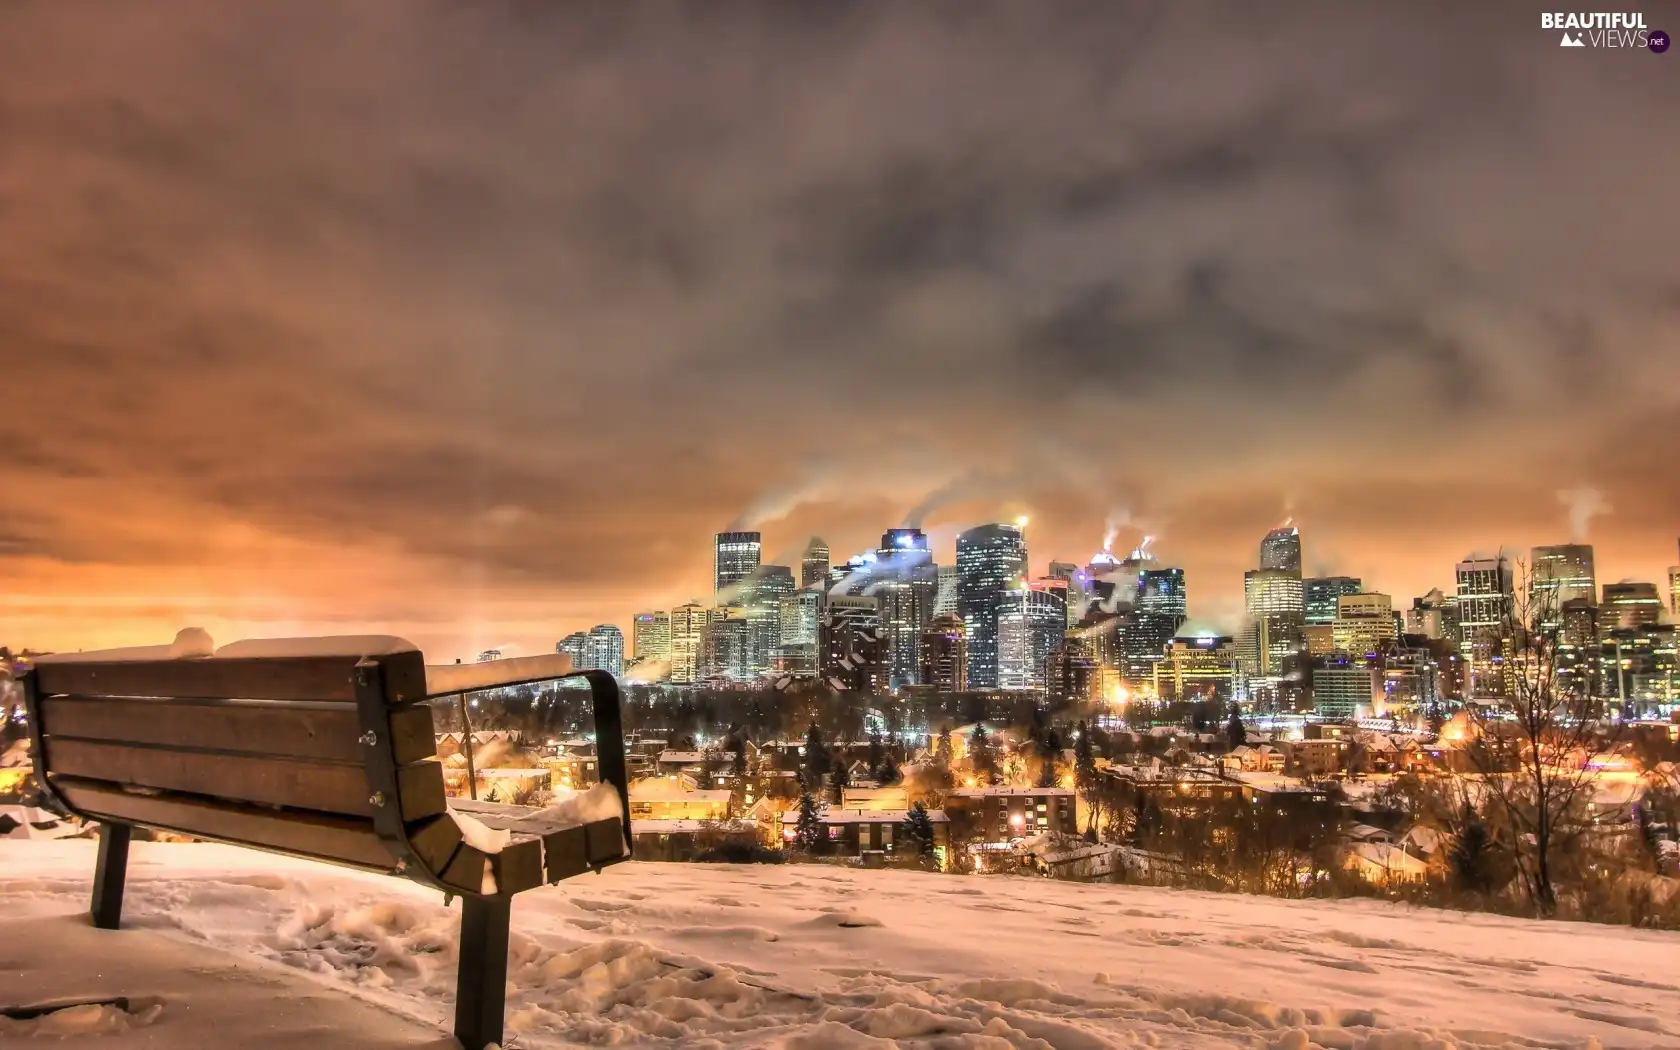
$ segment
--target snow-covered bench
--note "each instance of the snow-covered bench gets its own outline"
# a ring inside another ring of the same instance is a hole
[[[561,655],[429,668],[411,642],[383,636],[245,641],[212,650],[208,637],[184,632],[175,645],[43,657],[23,679],[38,780],[49,797],[69,813],[102,825],[91,910],[95,926],[114,930],[120,921],[130,830],[137,825],[401,876],[463,898],[454,1032],[468,1050],[501,1041],[511,896],[628,858],[630,846],[627,785],[617,684],[605,671],[575,672]],[[567,677],[587,678],[592,693],[601,786],[542,811],[446,799],[429,699]]]

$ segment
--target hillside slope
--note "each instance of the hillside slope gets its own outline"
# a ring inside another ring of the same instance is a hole
[[[581,1044],[799,1048],[903,1046],[1003,1050],[1009,1047],[1308,1047],[1423,1050],[1426,1046],[1680,1047],[1680,935],[1411,909],[1372,902],[1293,902],[1141,888],[823,868],[627,864],[515,898],[509,1029],[530,1049]],[[265,969],[284,968],[421,1023],[445,1026],[452,995],[456,912],[419,886],[217,845],[136,844],[126,913],[132,926],[215,947]],[[90,841],[0,842],[0,920],[54,917],[83,909],[93,866]],[[172,1019],[166,993],[133,987],[136,996],[163,994],[164,1007],[146,1028],[100,1037],[99,1047],[160,1046]],[[29,959],[31,949],[14,938],[3,953]]]

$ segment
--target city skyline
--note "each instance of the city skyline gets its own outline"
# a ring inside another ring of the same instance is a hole
[[[0,360],[9,395],[0,417],[0,643],[58,650],[159,642],[194,624],[220,639],[390,631],[444,660],[496,647],[546,652],[565,634],[711,593],[714,532],[761,530],[764,561],[791,565],[808,536],[823,535],[840,562],[895,526],[922,527],[943,565],[961,528],[1026,515],[1033,571],[1152,533],[1164,560],[1185,568],[1195,617],[1234,625],[1258,537],[1289,516],[1302,524],[1304,573],[1355,576],[1401,601],[1451,582],[1468,552],[1589,541],[1601,580],[1665,581],[1680,523],[1680,430],[1672,363],[1680,359],[1680,222],[1663,173],[1680,170],[1675,55],[1560,48],[1527,12],[1500,5],[1276,6],[787,5],[773,15],[732,9],[623,15],[611,8],[367,7],[184,0],[167,8],[82,14],[60,4],[17,3],[0,25],[7,236],[0,250]],[[1194,41],[1200,72],[1188,88],[1181,56]]]

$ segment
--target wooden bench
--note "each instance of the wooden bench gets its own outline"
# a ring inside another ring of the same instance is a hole
[[[112,930],[119,926],[131,828],[138,825],[407,878],[463,899],[454,1033],[467,1050],[502,1040],[511,897],[519,892],[628,859],[630,846],[627,781],[617,683],[604,671],[573,671],[561,655],[429,668],[413,645],[395,637],[255,640],[226,646],[209,656],[179,658],[169,646],[41,658],[23,679],[37,779],[45,793],[66,811],[101,826],[91,908],[94,925]],[[585,678],[591,688],[601,781],[618,791],[617,816],[560,827],[534,819],[532,810],[475,803],[471,817],[512,837],[499,852],[487,853],[467,842],[451,813],[435,743],[431,698],[562,678]]]

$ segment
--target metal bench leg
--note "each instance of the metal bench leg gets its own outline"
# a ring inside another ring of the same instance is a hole
[[[123,902],[127,861],[132,828],[125,824],[104,823],[100,825],[97,866],[93,885],[91,916],[95,927],[113,930],[119,928]]]
[[[488,1044],[502,1043],[510,914],[510,898],[483,898],[469,895],[462,898],[463,909],[460,930],[456,1009],[454,1034],[465,1050],[482,1050]]]

